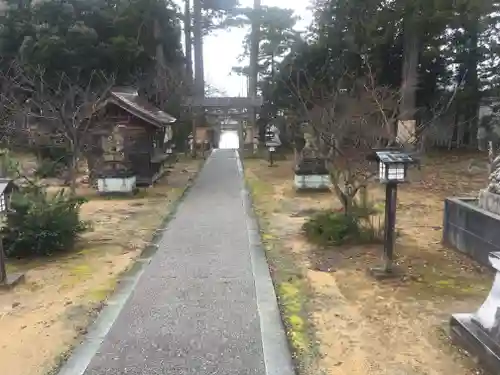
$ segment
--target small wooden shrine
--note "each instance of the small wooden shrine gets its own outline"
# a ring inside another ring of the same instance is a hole
[[[165,162],[171,155],[171,144],[173,133],[172,125],[176,122],[175,118],[159,109],[140,96],[135,88],[116,88],[110,91],[109,97],[98,111],[96,123],[92,128],[92,146],[87,155],[91,180],[98,181],[99,190],[111,190],[108,192],[128,192],[136,186],[148,186],[154,183],[163,173],[165,169]]]

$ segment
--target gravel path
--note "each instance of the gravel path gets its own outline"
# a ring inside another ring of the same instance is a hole
[[[291,375],[293,371],[268,272],[262,252],[257,250],[255,222],[253,223],[245,197],[241,166],[236,152],[232,150],[217,150],[208,159],[197,180],[163,235],[158,250],[145,269],[99,348],[86,367],[84,375],[165,375],[216,375]]]

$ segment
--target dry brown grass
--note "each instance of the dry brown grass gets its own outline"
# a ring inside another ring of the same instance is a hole
[[[280,264],[286,256],[307,285],[301,290],[308,294],[300,299],[306,301],[316,340],[318,355],[302,370],[311,374],[358,375],[412,374],[433,375],[477,374],[473,364],[448,344],[446,332],[450,313],[476,310],[490,289],[492,274],[463,255],[441,246],[443,203],[445,196],[458,195],[475,195],[486,183],[486,169],[469,168],[471,158],[478,158],[477,154],[445,154],[431,155],[423,161],[422,170],[412,170],[412,183],[400,187],[398,198],[397,229],[400,234],[397,240],[397,260],[405,276],[396,280],[377,282],[365,272],[369,267],[377,265],[381,258],[382,246],[348,246],[339,248],[319,249],[306,242],[300,229],[308,214],[315,210],[339,207],[333,194],[297,194],[293,188],[293,166],[290,160],[280,162],[276,168],[269,168],[264,160],[246,160],[245,165],[247,179],[252,187],[257,211],[265,223],[265,239],[273,239],[269,255],[275,278],[280,278]],[[375,183],[369,190],[374,201],[383,202],[383,188]],[[304,337],[308,332],[299,332]]]
[[[199,168],[201,161],[183,160],[176,164],[170,174],[153,187],[131,199],[105,199],[97,197],[91,189],[80,188],[79,193],[91,198],[82,208],[82,217],[92,222],[94,230],[84,235],[77,250],[64,256],[43,260],[10,263],[8,268],[10,272],[18,270],[25,272],[27,282],[8,292],[0,292],[0,361],[3,373],[11,375],[43,375],[55,365],[59,356],[77,342],[80,335],[84,333],[93,315],[114,288],[118,275],[128,269],[151,239],[153,234]]]

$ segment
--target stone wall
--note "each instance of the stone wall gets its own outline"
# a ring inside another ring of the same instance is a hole
[[[445,204],[443,226],[443,243],[461,252],[466,254],[478,262],[486,266],[491,267],[488,256],[490,252],[500,251],[500,216],[490,212],[480,207],[478,201],[473,198],[463,198],[454,197],[445,199]]]

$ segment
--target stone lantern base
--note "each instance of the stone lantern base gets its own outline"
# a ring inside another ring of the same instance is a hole
[[[452,341],[466,350],[475,358],[478,360],[479,364],[491,374],[498,374],[500,367],[500,278],[500,252],[495,252],[490,254],[489,258],[491,265],[497,272],[492,288],[487,298],[480,308],[475,313],[468,313],[454,314],[450,321],[450,330]]]
[[[134,173],[126,170],[121,170],[119,171],[109,171],[103,172],[97,176],[97,190],[100,195],[134,195],[137,191],[137,179]]]
[[[492,374],[497,374],[500,367],[500,347],[477,322],[474,321],[473,314],[467,313],[461,313],[452,315],[450,322],[450,332],[453,343],[466,350],[471,356],[477,360],[481,367],[487,370]]]

